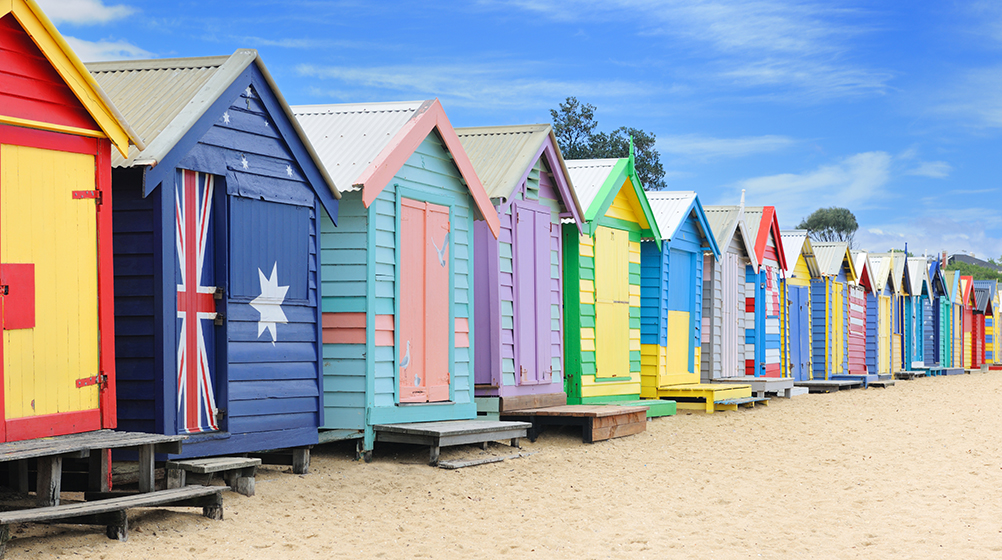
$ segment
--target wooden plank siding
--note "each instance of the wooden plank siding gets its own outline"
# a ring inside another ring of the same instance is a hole
[[[716,379],[745,375],[746,328],[747,322],[745,310],[746,298],[745,272],[751,261],[741,240],[741,234],[737,231],[726,248],[722,247],[722,257],[718,262],[710,255],[704,256],[704,272],[701,339],[701,380],[706,383]]]

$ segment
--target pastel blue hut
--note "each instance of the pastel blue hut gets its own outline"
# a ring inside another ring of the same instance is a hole
[[[146,150],[131,149],[126,159],[113,153],[115,309],[119,428],[133,431],[189,435],[183,449],[183,457],[239,453],[313,445],[322,421],[320,360],[319,219],[336,220],[340,194],[320,163],[256,51],[242,49],[229,56],[97,63],[89,65],[92,74],[147,142]]]
[[[948,367],[950,363],[951,351],[950,323],[951,315],[950,288],[947,284],[944,272],[939,261],[934,259],[930,264],[928,273],[930,277],[932,322],[930,342],[932,346],[925,349],[925,362],[928,367]]]
[[[904,364],[907,369],[926,368],[925,350],[927,337],[931,340],[932,312],[930,299],[931,289],[928,273],[928,261],[923,257],[908,257],[906,261],[911,290],[904,300],[905,328],[905,357]]]
[[[474,317],[481,307],[474,296],[475,220],[485,220],[490,236],[497,238],[500,228],[498,215],[438,100],[405,102],[296,106],[293,110],[342,192],[339,227],[324,219],[321,225],[321,275],[323,283],[324,438],[362,438],[360,452],[368,456],[377,438],[376,427],[425,422],[477,419],[474,397]]]

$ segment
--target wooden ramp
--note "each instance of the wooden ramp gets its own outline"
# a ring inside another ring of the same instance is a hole
[[[376,441],[426,445],[430,446],[430,457],[429,464],[433,466],[437,465],[441,447],[472,444],[485,444],[491,441],[510,440],[513,447],[518,447],[518,440],[526,436],[531,424],[525,422],[509,421],[458,420],[452,421],[409,423],[401,424],[383,424],[373,426]]]
[[[720,401],[727,401],[752,397],[752,389],[750,385],[744,384],[713,384],[694,383],[658,387],[658,398],[670,398],[676,402],[677,408],[689,410],[702,410],[709,414],[717,410],[733,410],[729,404],[718,408],[715,404]]]
[[[753,408],[757,405],[767,406],[769,402],[770,398],[753,396],[751,397],[740,398],[720,400],[714,402],[714,407],[716,411],[737,410],[739,407],[744,408]]]
[[[795,386],[808,388],[810,393],[828,393],[862,387],[862,381],[858,380],[818,380],[800,381],[795,383]]]
[[[712,383],[737,384],[742,384],[749,385],[754,396],[763,398],[769,395],[776,395],[777,397],[792,398],[795,392],[794,382],[794,378],[775,378],[748,376],[739,376],[730,378],[722,378],[714,379]]]
[[[529,434],[530,441],[534,441],[548,426],[581,426],[583,442],[588,443],[636,434],[646,430],[647,406],[637,406],[597,405],[568,405],[536,409],[502,412],[502,418],[531,423]]]
[[[841,374],[837,375],[828,376],[830,380],[859,380],[862,384],[863,388],[868,388],[872,382],[878,381],[878,376],[875,374]]]

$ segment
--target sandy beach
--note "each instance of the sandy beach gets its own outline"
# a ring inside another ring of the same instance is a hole
[[[62,525],[13,527],[7,558],[75,557],[104,559],[147,558],[529,558],[664,558],[670,556],[714,558],[1002,558],[1002,453],[1000,449],[1002,373],[980,374],[900,381],[894,387],[776,399],[767,407],[714,414],[692,413],[650,421],[644,434],[587,445],[572,428],[546,432],[535,442],[522,444],[527,457],[453,471],[428,467],[426,448],[378,444],[372,464],[353,460],[353,444],[332,444],[315,448],[309,475],[292,475],[288,468],[266,467],[258,473],[256,497],[225,493],[225,520],[209,521],[191,509],[130,511],[130,538],[126,543],[108,540],[101,528]],[[443,459],[481,456],[479,447],[444,449]],[[513,449],[494,443],[487,453],[507,456]]]

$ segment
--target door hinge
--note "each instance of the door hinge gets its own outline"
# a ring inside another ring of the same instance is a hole
[[[102,373],[101,374],[94,376],[78,379],[76,381],[76,387],[81,388],[92,385],[99,385],[99,389],[103,390],[107,388],[107,383],[108,377]]]
[[[102,202],[102,191],[98,190],[81,190],[77,191],[72,191],[72,199],[95,199],[96,204],[100,205]]]

